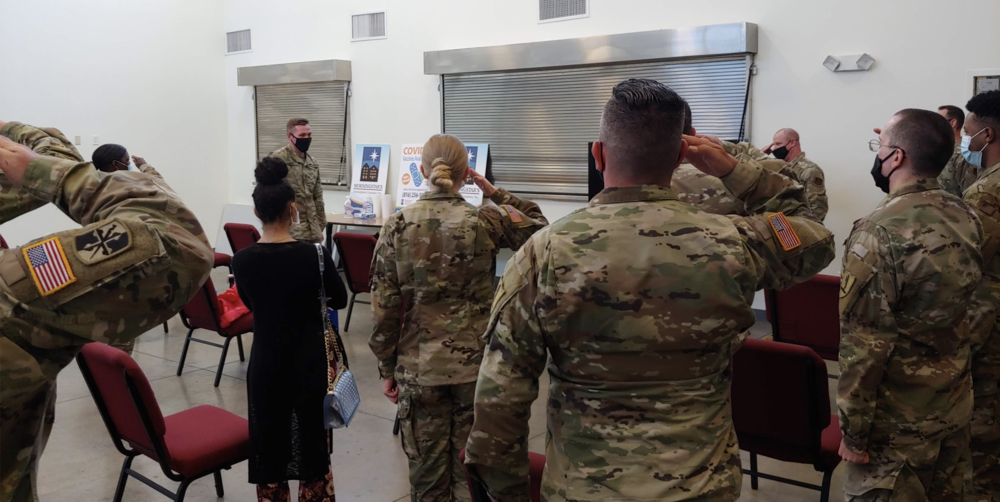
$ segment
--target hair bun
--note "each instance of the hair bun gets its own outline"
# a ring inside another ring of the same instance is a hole
[[[258,184],[269,185],[276,185],[286,178],[288,173],[288,168],[285,162],[279,158],[267,157],[257,163],[255,171],[255,178]]]

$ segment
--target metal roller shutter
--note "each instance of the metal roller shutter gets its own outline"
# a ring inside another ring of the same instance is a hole
[[[739,136],[746,94],[748,58],[742,55],[722,59],[676,62],[662,62],[519,72],[443,75],[443,123],[445,132],[460,137],[464,142],[489,142],[493,163],[493,172],[498,183],[515,192],[538,194],[587,196],[587,145],[598,138],[600,117],[614,85],[627,78],[646,78],[663,82],[684,97],[692,107],[693,125],[700,134],[709,134],[733,141]]]
[[[324,82],[275,85],[260,85],[255,87],[255,96],[257,135],[257,154],[258,160],[289,143],[286,138],[286,125],[289,118],[300,117],[309,120],[314,139],[308,152],[319,164],[322,183],[328,186],[348,186],[349,176],[344,148],[344,132],[346,108],[346,81],[329,81]]]

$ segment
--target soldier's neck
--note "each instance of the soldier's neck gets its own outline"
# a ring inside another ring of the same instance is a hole
[[[294,144],[291,144],[291,147],[296,156],[300,157],[301,158],[305,158],[305,153],[300,151],[296,148]]]

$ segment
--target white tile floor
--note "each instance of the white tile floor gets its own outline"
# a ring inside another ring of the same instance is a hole
[[[370,311],[367,305],[357,304],[351,331],[343,334],[352,370],[356,375],[362,396],[362,408],[349,429],[335,431],[334,476],[339,501],[391,502],[408,500],[407,464],[397,437],[391,433],[396,408],[382,396],[374,357],[366,345],[371,326]],[[115,449],[77,367],[74,362],[59,375],[55,426],[41,463],[39,485],[40,498],[44,502],[112,500],[123,457]],[[229,352],[219,388],[212,387],[221,349],[192,343],[181,377],[175,375],[185,332],[179,318],[171,319],[169,335],[159,327],[139,337],[134,357],[145,373],[165,415],[203,404],[215,405],[246,418],[246,362],[240,362],[235,343]],[[750,489],[749,478],[744,478],[742,500],[778,502],[819,501],[819,493],[762,479],[757,491]],[[759,468],[764,472],[818,484],[823,477],[810,466],[780,462],[760,457]],[[247,482],[246,462],[223,474],[227,501],[255,501],[255,488]],[[530,450],[544,454],[544,411],[547,382],[541,382],[542,393],[532,409]],[[191,502],[218,501],[211,476],[194,482],[185,499]],[[163,496],[131,478],[123,498],[130,502],[168,500]],[[172,489],[177,485],[165,477],[155,462],[140,456],[133,465],[136,470]],[[842,468],[834,474],[831,500],[842,500]],[[767,333],[765,325],[753,330],[758,338]],[[244,338],[248,357],[253,335]],[[214,337],[210,332],[199,332],[195,336]],[[224,277],[218,277],[215,284],[225,284]],[[748,456],[743,453],[743,464],[749,465]],[[832,396],[836,381],[830,379]],[[342,323],[347,310],[340,312]]]

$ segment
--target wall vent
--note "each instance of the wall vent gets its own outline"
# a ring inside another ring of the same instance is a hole
[[[539,0],[539,22],[548,22],[572,19],[584,18],[589,16],[589,0]]]
[[[251,50],[251,30],[248,29],[236,31],[226,33],[227,39],[227,54],[232,54],[252,51]]]
[[[352,41],[374,40],[386,38],[386,11],[375,12],[352,15]]]

